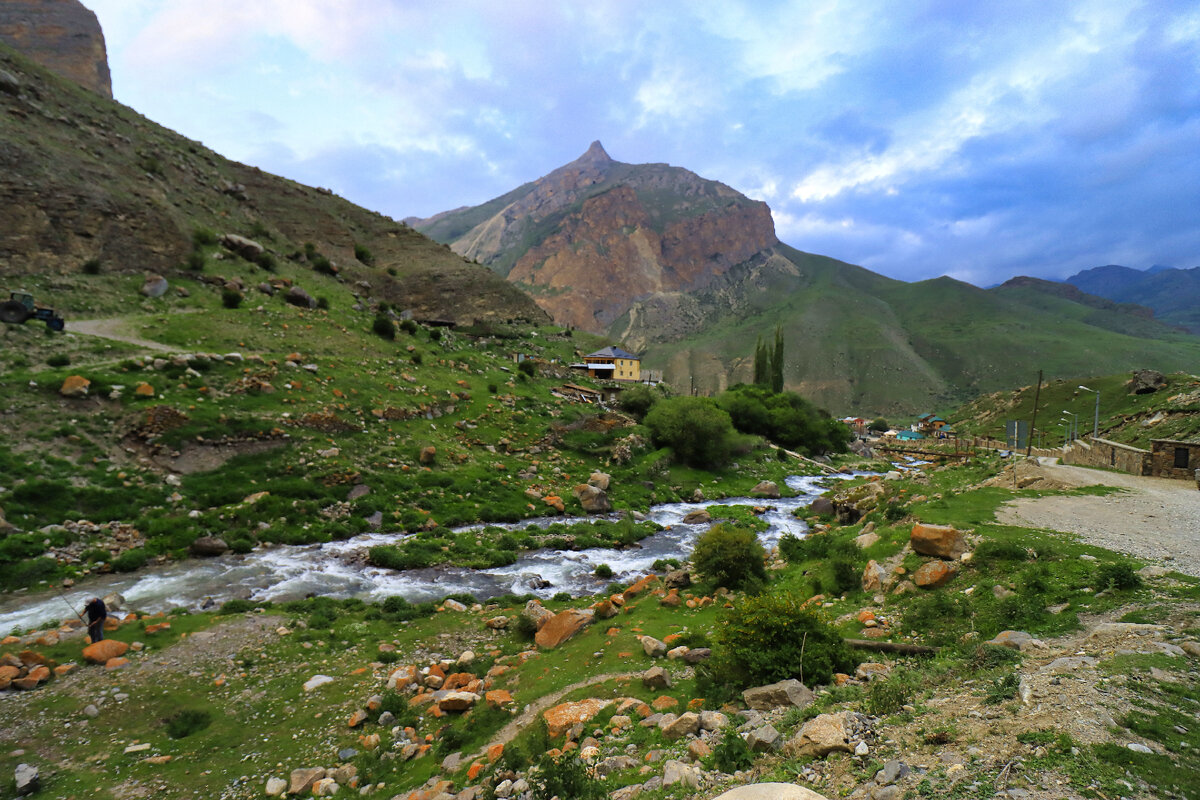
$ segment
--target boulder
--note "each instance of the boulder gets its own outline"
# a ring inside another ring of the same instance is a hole
[[[60,388],[59,392],[62,397],[82,397],[87,396],[91,381],[79,375],[71,375],[66,378]]]
[[[701,772],[699,768],[676,760],[669,760],[664,763],[664,770],[662,783],[664,787],[678,784],[686,788],[695,789],[699,787]]]
[[[223,539],[213,536],[201,536],[194,540],[190,546],[189,551],[193,556],[206,557],[210,557],[219,556],[225,553],[229,548],[227,544]]]
[[[510,692],[506,690],[498,689],[496,690],[490,690],[485,693],[485,700],[490,707],[497,708],[506,708],[514,705],[515,701]]]
[[[825,516],[832,516],[835,512],[835,508],[833,502],[828,498],[822,496],[813,500],[809,507],[809,512],[812,515]]]
[[[710,512],[705,508],[693,510],[687,513],[681,520],[683,524],[707,524],[711,522],[712,518]]]
[[[593,604],[592,609],[598,619],[609,619],[616,616],[620,613],[616,605],[609,599],[605,599]]]
[[[855,544],[861,549],[865,549],[873,545],[879,541],[880,536],[873,531],[864,531],[855,538]]]
[[[887,571],[875,560],[870,560],[864,570],[862,578],[862,588],[864,592],[874,592],[881,591],[884,587],[888,579]]]
[[[433,446],[426,446],[421,448],[418,458],[420,464],[425,465],[432,465],[436,460],[436,448]]]
[[[761,783],[740,786],[717,796],[714,800],[829,800],[824,796],[798,785],[783,783]]]
[[[600,712],[614,701],[610,699],[591,698],[580,701],[564,703],[553,707],[542,713],[547,724],[550,737],[555,738],[562,735],[577,724],[588,722]]]
[[[603,491],[607,491],[610,485],[611,477],[609,474],[598,471],[591,473],[587,482],[590,485]]]
[[[145,279],[143,284],[139,290],[141,294],[149,298],[156,299],[161,297],[166,294],[170,287],[168,282],[163,276],[155,274],[148,274]]]
[[[952,579],[957,573],[957,567],[940,560],[927,562],[917,569],[913,575],[913,582],[920,588],[934,589],[942,587]]]
[[[662,641],[650,636],[641,636],[641,644],[646,655],[652,658],[659,658],[664,656],[668,650],[668,646]]]
[[[751,731],[746,738],[746,742],[752,752],[770,752],[780,748],[782,737],[778,730],[771,725],[767,724]]]
[[[910,536],[910,543],[913,550],[920,554],[945,559],[958,560],[968,549],[963,533],[950,526],[931,525],[918,522],[914,524]]]
[[[1015,650],[1022,651],[1041,644],[1041,642],[1027,632],[1007,630],[1000,633],[984,644],[990,645],[1007,647]]]
[[[1146,394],[1153,393],[1167,386],[1167,381],[1162,373],[1152,370],[1133,370],[1132,378],[1128,385],[1129,394]]]
[[[319,674],[314,676],[304,683],[302,688],[306,692],[310,692],[323,685],[333,682],[333,678],[329,676]]]
[[[582,484],[574,487],[573,494],[587,513],[605,513],[612,510],[611,503],[608,498],[606,491],[590,484]]]
[[[682,656],[683,660],[686,664],[693,665],[700,663],[707,660],[711,657],[711,648],[691,648]]]
[[[86,646],[81,653],[89,663],[102,665],[107,663],[110,659],[122,656],[128,649],[128,645],[121,641],[106,639]]]
[[[848,712],[821,714],[804,724],[797,735],[787,744],[791,755],[823,757],[836,751],[852,753],[855,747],[850,743],[851,729],[847,716]]]
[[[298,307],[311,309],[316,308],[317,304],[316,300],[308,294],[305,290],[298,286],[291,286],[285,296],[285,301],[290,304]]]
[[[650,689],[659,689],[670,688],[672,684],[669,673],[663,668],[659,666],[654,666],[647,670],[642,676],[642,682],[644,686]]]
[[[284,779],[274,776],[267,779],[265,787],[265,795],[278,797],[287,789],[288,783]]]
[[[221,236],[220,242],[222,246],[249,261],[253,261],[262,255],[265,251],[264,246],[254,240],[235,234],[227,233]]]
[[[724,729],[729,723],[728,717],[723,713],[715,711],[700,711],[699,716],[700,726],[702,730],[709,731],[715,731]]]
[[[296,795],[303,793],[310,793],[314,784],[325,777],[326,771],[324,767],[295,769],[290,773],[288,789],[288,794]]]
[[[791,706],[799,708],[807,707],[813,700],[813,693],[798,680],[794,679],[788,679],[772,684],[748,689],[743,692],[743,700],[749,708],[756,710],[768,710],[778,707]]]
[[[700,722],[699,715],[693,712],[685,712],[664,725],[659,725],[663,735],[669,740],[673,740],[696,734],[700,731]]]
[[[450,691],[439,702],[439,708],[445,712],[462,712],[471,708],[479,699],[479,695],[472,692],[462,691]]]
[[[594,622],[595,615],[591,610],[569,609],[555,615],[538,630],[535,636],[535,642],[542,648],[551,649],[558,646]]]
[[[537,599],[533,599],[528,601],[521,615],[530,620],[534,625],[536,630],[540,631],[542,627],[554,617],[554,613],[547,609]]]
[[[674,570],[666,574],[664,578],[664,585],[669,589],[675,589],[688,588],[691,584],[690,572],[684,568],[678,570]]]
[[[14,774],[15,787],[17,796],[25,796],[36,792],[40,787],[40,779],[37,767],[32,765],[22,763],[17,765]]]
[[[751,496],[758,497],[763,497],[772,499],[776,499],[780,498],[780,492],[778,486],[773,482],[764,480],[755,485],[751,491]]]

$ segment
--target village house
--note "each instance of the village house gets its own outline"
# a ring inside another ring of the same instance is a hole
[[[590,377],[601,379],[636,382],[641,380],[641,358],[616,347],[610,346],[584,356],[582,364],[571,364],[572,368],[585,370]]]

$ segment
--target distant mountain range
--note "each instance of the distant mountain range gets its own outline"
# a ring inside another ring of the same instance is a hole
[[[1196,334],[1200,334],[1200,267],[1182,269],[1158,265],[1142,270],[1116,265],[1108,265],[1082,271],[1067,278],[1064,282],[1091,294],[1122,303],[1135,303],[1152,309],[1156,318],[1167,324],[1178,326]]]
[[[664,164],[631,165],[612,160],[597,141],[580,158],[487,203],[406,222],[461,254],[487,265],[530,294],[559,323],[607,335],[644,355],[646,366],[665,370],[665,379],[679,390],[717,391],[733,383],[751,380],[755,341],[782,327],[785,339],[785,384],[834,410],[887,414],[941,408],[984,392],[1033,382],[1039,369],[1063,377],[1111,373],[1136,368],[1179,369],[1200,359],[1200,339],[1161,324],[1147,307],[1097,297],[1059,283],[1023,277],[987,291],[946,277],[909,284],[778,242],[768,207],[722,184]]]

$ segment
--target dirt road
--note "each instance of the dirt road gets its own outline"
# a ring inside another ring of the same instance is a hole
[[[89,320],[72,320],[67,322],[65,331],[71,333],[96,336],[126,343],[161,352],[180,352],[180,348],[175,348],[155,342],[127,335],[124,331],[127,324],[121,317]]]
[[[1084,541],[1150,561],[1192,576],[1200,576],[1200,494],[1194,481],[1142,477],[1066,465],[1042,465],[1047,476],[1070,486],[1107,485],[1125,490],[1105,496],[1056,496],[1018,499],[1005,504],[997,511],[997,520],[1004,524],[1044,528],[1077,534]]]

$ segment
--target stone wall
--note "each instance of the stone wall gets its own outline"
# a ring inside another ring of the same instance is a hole
[[[95,14],[76,0],[0,0],[0,41],[46,68],[108,98],[112,97],[111,80],[103,34]]]
[[[1061,461],[1066,464],[1115,469],[1133,475],[1150,475],[1150,451],[1099,438],[1090,438],[1086,440],[1077,440],[1063,450]]]
[[[1153,440],[1150,461],[1150,474],[1161,477],[1193,479],[1200,468],[1200,442],[1185,442],[1170,440]],[[1177,450],[1187,451],[1187,465],[1183,467],[1176,467],[1176,454]]]

